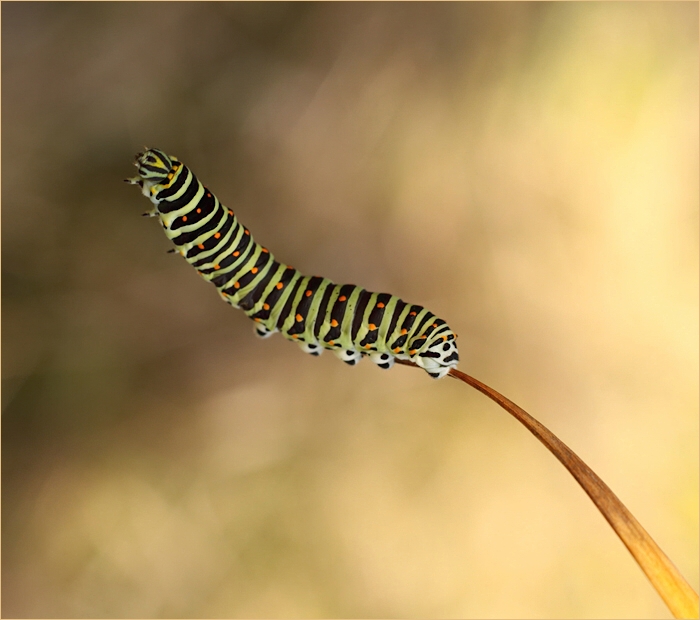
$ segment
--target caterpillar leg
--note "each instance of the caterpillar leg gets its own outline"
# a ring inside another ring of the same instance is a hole
[[[322,347],[318,344],[314,343],[306,343],[300,342],[299,344],[302,351],[310,354],[315,356],[319,356],[323,351]]]
[[[390,369],[393,365],[395,361],[395,357],[387,353],[372,352],[368,355],[372,361],[382,369]]]
[[[435,379],[439,379],[447,375],[451,368],[449,367],[441,367],[436,370],[425,370],[431,377]]]
[[[256,323],[253,327],[254,333],[259,337],[264,339],[269,337],[278,330],[271,330],[266,327],[262,324]],[[230,302],[226,297],[225,300]]]
[[[339,349],[334,351],[334,354],[340,359],[346,363],[350,365],[356,365],[360,360],[362,356],[360,352],[353,350],[348,349],[348,350]]]

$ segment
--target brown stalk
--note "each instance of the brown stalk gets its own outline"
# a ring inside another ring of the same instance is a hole
[[[698,595],[687,582],[665,554],[631,513],[606,484],[567,446],[550,431],[520,407],[493,389],[465,373],[451,368],[449,375],[470,385],[494,401],[511,414],[545,445],[550,452],[562,463],[586,492],[625,545],[668,607],[675,618],[698,618]],[[397,362],[414,366],[411,362],[397,360]]]

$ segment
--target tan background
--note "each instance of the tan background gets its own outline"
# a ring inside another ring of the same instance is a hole
[[[120,179],[133,174],[132,157],[143,145],[158,146],[182,158],[275,254],[306,272],[389,292],[431,308],[460,334],[461,368],[507,394],[556,432],[606,480],[698,588],[698,4],[367,4],[2,4],[2,398],[2,613],[6,616],[151,616],[576,617],[670,617],[623,546],[572,479],[534,438],[485,398],[454,380],[433,381],[414,368],[383,372],[367,362],[352,370],[328,354],[315,360],[279,337],[259,342],[245,316],[232,310],[179,258],[164,254],[169,245],[155,222],[138,217],[149,204]]]

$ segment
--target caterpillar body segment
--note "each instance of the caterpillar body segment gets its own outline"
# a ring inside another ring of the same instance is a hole
[[[268,249],[255,242],[249,230],[242,225],[232,211],[221,204],[214,194],[204,186],[190,170],[175,157],[169,156],[157,149],[149,149],[135,156],[138,176],[125,181],[140,186],[142,192],[155,206],[144,215],[159,217],[166,236],[175,244],[174,252],[181,254],[204,278],[212,283],[226,302],[242,311],[255,322],[254,332],[263,339],[279,331],[286,339],[296,341],[304,352],[317,356],[327,349],[352,366],[366,356],[381,368],[390,369],[396,359],[413,361],[435,379],[445,376],[459,361],[455,335],[445,322],[421,306],[410,304],[391,294],[371,292],[354,285],[339,285],[319,276],[305,276],[292,267],[276,260]]]

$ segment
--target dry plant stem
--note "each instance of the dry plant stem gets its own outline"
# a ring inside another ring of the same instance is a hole
[[[544,426],[517,405],[499,393],[472,377],[453,368],[449,374],[453,377],[461,380],[475,388],[493,400],[510,413],[546,446],[569,471],[583,488],[624,543],[666,604],[676,618],[698,618],[698,596],[657,544],[608,486],[569,448]]]
[[[465,373],[452,368],[449,375],[470,385],[497,403],[512,415],[543,443],[568,470],[587,493],[636,560],[672,613],[677,618],[698,618],[698,596],[669,559],[614,493],[577,455],[544,426],[517,405],[496,391]]]

